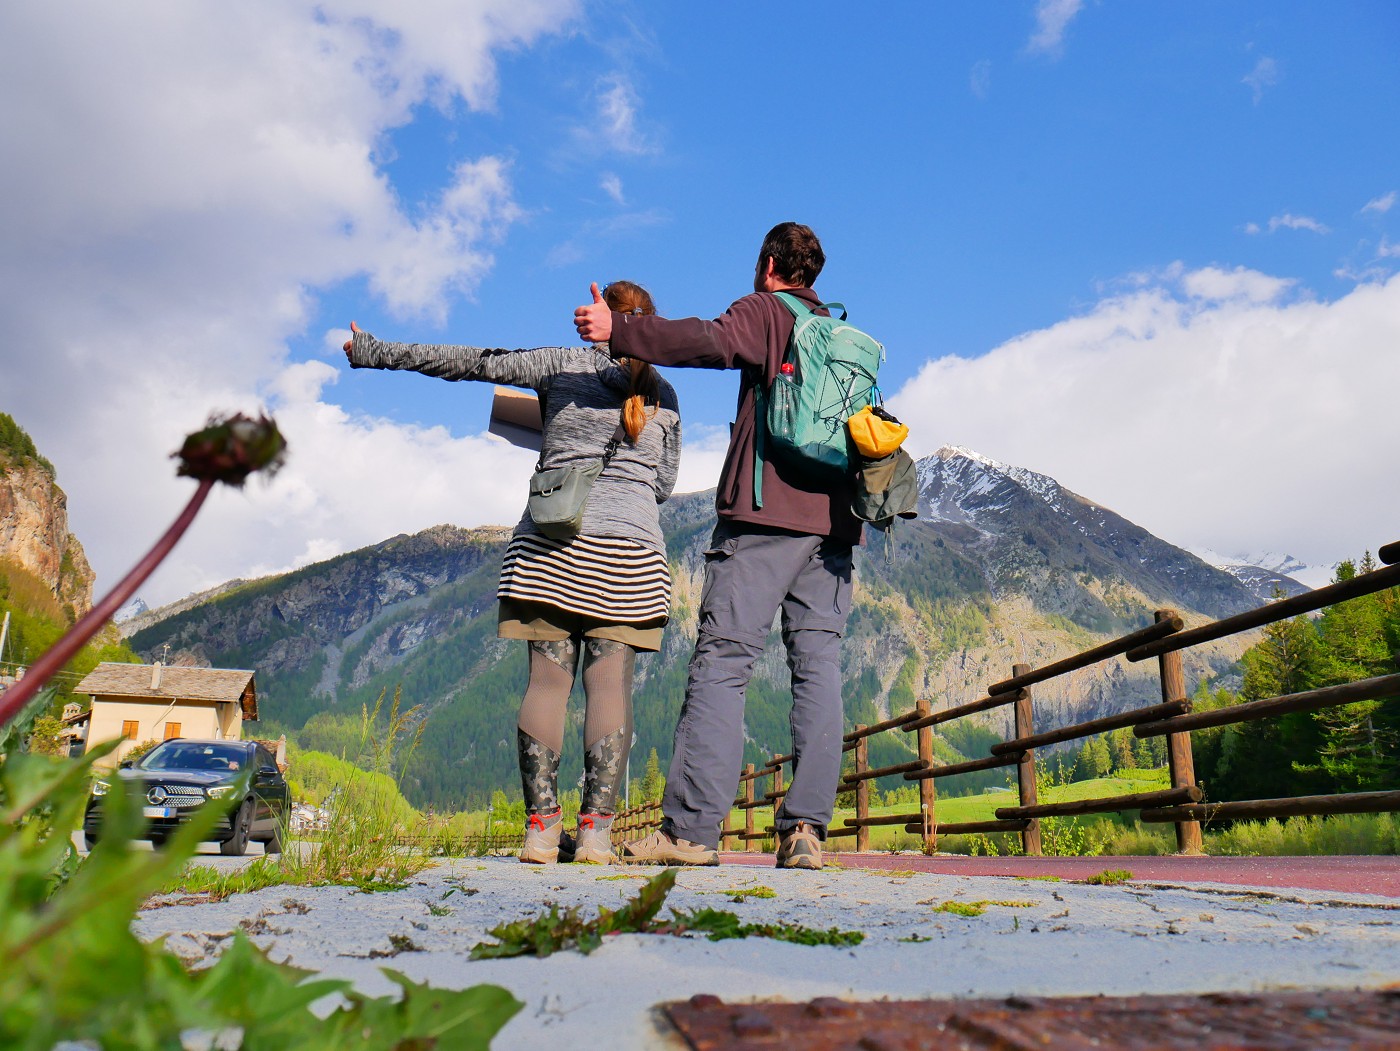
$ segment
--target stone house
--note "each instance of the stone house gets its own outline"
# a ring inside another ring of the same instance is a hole
[[[74,691],[91,696],[91,707],[83,714],[87,727],[83,751],[88,751],[102,742],[125,737],[124,743],[103,762],[114,764],[137,743],[174,738],[243,739],[243,721],[258,719],[257,697],[253,671],[243,670],[130,664],[104,662],[82,679]]]

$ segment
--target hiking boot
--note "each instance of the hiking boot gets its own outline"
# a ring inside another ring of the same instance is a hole
[[[563,830],[562,810],[556,810],[551,813],[540,813],[530,814],[527,820],[524,843],[519,855],[519,860],[524,863],[541,864],[554,864],[558,859],[561,834]]]
[[[643,839],[624,844],[618,856],[619,862],[634,864],[713,866],[719,864],[717,850],[682,839],[676,838],[658,828]]]
[[[776,860],[776,867],[815,870],[823,869],[821,841],[808,823],[800,821],[795,827],[780,832]]]
[[[608,865],[616,861],[611,842],[611,829],[614,815],[580,813],[576,838],[571,838],[570,860],[580,863]],[[563,846],[561,840],[561,859],[563,859]]]

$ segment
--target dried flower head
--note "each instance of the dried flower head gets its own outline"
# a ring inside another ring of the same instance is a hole
[[[188,436],[180,450],[172,455],[181,462],[177,474],[205,481],[218,481],[240,488],[251,474],[261,471],[270,477],[284,464],[287,445],[274,420],[265,416],[254,419],[240,413],[226,418],[212,416],[204,429]]]

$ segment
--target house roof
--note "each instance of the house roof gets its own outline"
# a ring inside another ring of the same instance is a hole
[[[184,667],[103,662],[79,682],[74,691],[95,696],[115,696],[164,702],[180,700],[241,702],[244,718],[254,720],[258,718],[254,671],[248,670]]]

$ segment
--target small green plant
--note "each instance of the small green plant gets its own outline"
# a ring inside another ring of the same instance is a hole
[[[676,880],[677,869],[665,869],[642,886],[635,897],[616,910],[600,909],[597,917],[586,920],[577,906],[561,910],[555,903],[538,916],[499,925],[488,932],[498,942],[477,944],[469,955],[472,960],[532,955],[543,956],[571,948],[587,955],[601,946],[604,936],[621,933],[644,933],[678,935],[704,932],[712,941],[756,936],[808,945],[854,946],[864,940],[864,932],[814,929],[792,924],[745,924],[732,912],[708,909],[689,912],[673,909],[671,921],[657,921],[657,916]]]
[[[916,932],[908,936],[897,939],[898,942],[905,943],[920,943],[932,941],[932,937],[922,935]]]
[[[1087,884],[1107,886],[1118,885],[1133,879],[1133,875],[1129,870],[1114,869],[1105,871],[1086,878],[1083,882]]]
[[[989,906],[996,906],[1010,908],[1024,908],[1036,906],[1037,902],[1020,900],[992,900],[985,899],[971,902],[946,901],[936,907],[934,911],[970,917],[983,915]]]
[[[979,902],[968,902],[946,901],[934,908],[935,912],[947,913],[967,917],[975,917],[983,915],[986,909],[986,904]]]
[[[776,892],[770,887],[757,885],[755,886],[736,887],[723,890],[702,892],[727,896],[733,903],[741,903],[750,898],[767,899],[777,898]]]
[[[522,955],[548,956],[558,951],[574,948],[586,955],[601,947],[603,935],[626,932],[641,933],[649,929],[676,880],[677,869],[666,869],[639,888],[637,896],[616,910],[601,908],[596,918],[586,920],[577,906],[561,910],[554,904],[537,917],[509,922],[490,929],[487,933],[497,939],[497,944],[479,943],[471,950],[471,960],[512,957]]]
[[[769,924],[745,924],[732,912],[708,909],[701,909],[691,913],[673,909],[675,922],[660,932],[678,934],[694,931],[707,933],[712,941],[756,936],[805,945],[825,945],[837,947],[852,947],[864,941],[865,934],[859,931],[843,931],[833,927],[824,930],[783,923]]]

